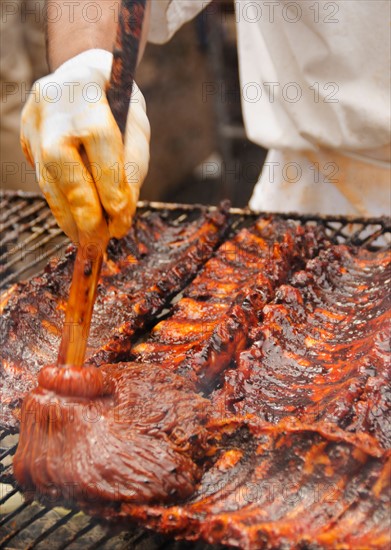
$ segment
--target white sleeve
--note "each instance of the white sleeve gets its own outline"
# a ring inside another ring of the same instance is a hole
[[[203,10],[212,0],[151,0],[151,8],[150,27],[148,37],[148,41],[157,44],[161,44],[167,42],[183,24],[191,20]]]

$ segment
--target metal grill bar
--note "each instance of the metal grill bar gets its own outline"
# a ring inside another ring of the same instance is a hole
[[[35,219],[25,225],[25,230],[31,230],[30,236],[25,239],[24,244],[30,244],[38,236],[46,232],[54,226],[54,220],[49,220],[49,223],[45,223],[40,227],[36,227],[52,215],[49,211],[43,213]],[[13,254],[17,251],[17,244],[14,249],[8,250],[0,255],[0,261],[6,260],[7,256]],[[7,244],[5,239],[2,241],[0,241],[0,246],[4,246]]]
[[[64,550],[64,549],[69,547],[75,540],[80,539],[87,533],[97,526],[98,524],[99,526],[99,521],[96,519],[92,519],[85,527],[80,530],[68,541],[62,545],[60,546],[58,550]]]
[[[38,212],[42,209],[42,205],[38,203],[39,204],[34,204],[29,208],[23,211],[15,206],[15,208],[11,209],[15,215],[10,217],[9,220],[0,226],[0,230],[2,233],[7,229],[8,229],[17,223],[20,223],[20,220],[24,218],[28,218],[32,216]],[[24,202],[23,206],[28,205],[28,203]]]
[[[0,244],[0,288],[4,288],[24,277],[31,276],[44,266],[47,259],[65,249],[70,242],[57,226],[45,201],[40,195],[21,192],[3,192],[0,194],[1,222],[0,228],[3,234]],[[391,230],[389,218],[360,218],[341,216],[298,215],[297,213],[276,213],[275,215],[301,223],[313,223],[322,225],[331,239],[336,242],[368,247],[385,246],[389,240]],[[141,201],[138,206],[145,216],[156,210],[168,214],[172,222],[180,223],[199,209],[201,205],[183,205],[179,204]],[[257,216],[248,209],[231,208],[230,212],[233,216],[232,229],[236,229],[242,225],[250,223]],[[377,238],[388,235],[388,241],[376,243]],[[212,211],[218,207],[207,207]]]
[[[6,514],[4,518],[0,521],[0,527],[8,523],[13,519],[26,508],[30,504],[27,502],[25,502],[22,504],[17,508],[13,511],[8,514]]]
[[[37,546],[46,539],[53,533],[62,526],[66,524],[76,513],[75,511],[70,511],[62,518],[56,523],[41,533],[30,545],[26,547],[26,550],[30,550]]]
[[[18,490],[19,489],[15,488],[5,494],[0,500],[0,506],[4,504],[13,496],[17,494]]]
[[[55,255],[57,251],[63,250],[69,245],[69,241],[67,238],[63,238],[60,243],[41,254],[38,262],[34,262],[31,264],[26,264],[17,269],[7,276],[3,278],[1,286],[3,287],[7,286],[12,282],[19,280],[22,274],[25,274],[33,268],[36,268],[38,271],[38,266],[48,259]],[[53,236],[49,236],[41,240],[40,247],[49,243],[53,240]],[[7,266],[8,269],[17,263],[17,260],[8,263]],[[62,231],[57,229],[55,236],[62,235]]]
[[[62,515],[49,507],[23,502],[7,513],[0,517],[0,525],[5,533],[0,542],[0,548],[22,548],[63,549],[68,548],[113,549],[128,548],[140,550],[152,549],[199,550],[211,547],[201,543],[189,543],[175,542],[160,535],[152,534],[140,528],[127,532],[113,534],[97,519],[92,519],[74,510],[63,511]],[[0,243],[0,288],[37,273],[45,264],[47,259],[65,249],[69,242],[58,228],[44,199],[37,194],[5,192],[0,194],[0,228],[3,233]],[[337,216],[298,215],[294,213],[278,214],[281,218],[293,220],[297,223],[323,226],[329,238],[336,243],[344,243],[374,249],[387,247],[390,241],[391,223],[390,218],[356,218]],[[3,482],[12,485],[0,498],[0,504],[2,508],[19,495],[12,476],[12,457],[16,451],[15,437],[7,430],[0,428],[0,470]],[[190,220],[200,212],[200,206],[147,202],[140,202],[138,206],[141,216],[147,216],[158,210],[174,224],[179,224]],[[253,222],[257,216],[248,210],[233,208],[231,212],[231,233]],[[10,444],[7,440],[11,435],[14,439]],[[29,254],[36,254],[30,262]],[[216,207],[209,207],[212,212]]]
[[[4,459],[10,452],[8,448],[7,450],[0,454],[0,461]]]
[[[0,544],[3,545],[7,543],[14,538],[23,530],[37,520],[42,517],[47,513],[47,509],[43,509],[38,512],[34,515],[29,517],[23,522],[13,531],[4,537]],[[28,503],[23,503],[23,509],[30,505]]]
[[[15,453],[17,444],[15,440],[18,438],[7,430],[2,430],[0,434],[0,447],[2,451],[0,457],[0,464],[1,482],[6,483],[13,482],[12,471],[12,458]],[[12,496],[9,491],[0,498],[0,506],[2,507]],[[13,441],[9,444],[7,442],[7,437],[12,437]]]

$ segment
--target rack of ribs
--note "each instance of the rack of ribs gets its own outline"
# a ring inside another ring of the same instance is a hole
[[[99,284],[87,351],[87,361],[97,365],[107,362],[119,361],[129,350],[138,332],[162,310],[172,297],[180,291],[194,276],[220,243],[228,224],[227,208],[224,204],[221,209],[211,213],[201,209],[194,221],[183,223],[173,223],[158,213],[149,214],[147,218],[137,215],[130,233],[123,239],[110,241]],[[0,385],[3,396],[0,414],[0,426],[17,429],[20,403],[23,396],[35,386],[37,373],[44,364],[55,363],[61,335],[75,254],[74,247],[69,247],[64,259],[51,261],[43,274],[27,282],[17,284],[6,292],[3,303],[1,321],[1,352]]]
[[[54,434],[42,460],[35,459],[34,447],[25,441],[15,467],[23,486],[52,501],[54,497],[106,519],[133,520],[171,536],[253,549],[300,548],[387,548],[390,543],[390,414],[388,340],[389,329],[387,284],[390,274],[390,254],[331,245],[314,228],[297,226],[277,218],[262,218],[224,243],[207,262],[166,317],[151,330],[150,335],[118,357],[133,361],[101,366],[105,387],[104,395],[90,403],[83,398],[69,403],[70,422],[65,424],[67,432]],[[63,444],[71,439],[76,425],[79,433],[76,445]],[[96,453],[97,440],[102,443]]]
[[[183,298],[178,302],[169,318],[156,325],[148,340],[132,349],[131,358],[138,362],[160,363],[166,368],[193,380],[196,388],[208,393],[217,385],[221,374],[239,352],[248,344],[252,330],[258,326],[260,313],[264,305],[273,298],[276,287],[287,279],[294,270],[305,264],[305,259],[312,256],[325,244],[324,235],[310,227],[304,228],[280,219],[260,218],[251,227],[243,229],[219,248],[214,257],[207,262],[201,272],[185,290]]]
[[[381,550],[390,546],[390,489],[391,469],[389,311],[390,254],[354,250],[341,245],[322,252],[276,291],[274,300],[263,308],[262,321],[253,344],[239,355],[236,368],[225,372],[223,385],[211,394],[207,439],[215,453],[215,462],[210,466],[212,452],[197,489],[186,502],[170,506],[127,503],[121,506],[121,515],[134,517],[149,527],[190,540],[201,538],[212,544],[222,543],[247,549],[296,548],[368,548]]]
[[[254,414],[263,420],[276,423],[287,417],[293,417],[311,425],[320,422],[340,427],[349,432],[363,431],[374,435],[377,441],[386,448],[391,447],[391,423],[385,419],[391,403],[390,392],[390,350],[389,346],[391,297],[386,290],[390,280],[390,254],[386,252],[374,254],[363,250],[356,254],[343,244],[320,253],[318,257],[308,262],[306,269],[295,274],[288,285],[283,285],[278,289],[275,299],[264,308],[262,325],[252,346],[240,355],[237,369],[227,372],[223,389],[216,392],[213,397],[221,410],[235,414]]]
[[[205,424],[209,416],[210,402],[201,396],[201,392],[208,394],[220,380],[220,376],[241,349],[247,345],[249,334],[259,326],[259,316],[265,304],[273,298],[275,290],[291,273],[295,266],[303,266],[307,257],[324,244],[324,234],[279,219],[261,218],[248,229],[243,229],[220,247],[189,286],[168,317],[153,328],[149,339],[133,348],[129,354],[136,362],[101,366],[101,372],[105,381],[104,395],[89,404],[89,400],[61,397],[62,409],[66,400],[66,411],[72,419],[58,431],[52,431],[49,446],[44,438],[32,447],[27,439],[21,438],[14,465],[17,479],[24,486],[45,495],[46,485],[64,498],[64,489],[70,485],[76,487],[74,497],[78,503],[88,508],[88,499],[116,502],[169,502],[193,493],[211,452]],[[32,417],[38,411],[24,408],[21,420]],[[97,440],[105,443],[98,458],[94,459]],[[196,432],[194,422],[199,417],[203,419]],[[94,410],[95,423],[89,421],[90,409]],[[190,413],[186,418],[181,412],[187,407]],[[75,440],[72,436],[76,425],[78,436]],[[83,457],[83,469],[77,463]],[[57,402],[53,396],[54,415]]]
[[[176,537],[191,540],[201,539],[212,544],[224,544],[250,550],[263,550],[289,548],[315,548],[331,550],[342,548],[361,550],[365,548],[383,550],[390,545],[390,454],[382,453],[373,438],[362,445],[337,430],[333,437],[309,426],[293,426],[283,421],[276,425],[247,420],[242,417],[208,424],[209,438],[216,430],[217,461],[204,472],[196,491],[184,502],[169,506],[123,503],[120,512],[123,518],[135,519],[145,526]]]

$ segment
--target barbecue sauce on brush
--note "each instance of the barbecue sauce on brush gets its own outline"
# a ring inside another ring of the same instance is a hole
[[[55,502],[81,506],[91,511],[120,502],[174,502],[192,495],[203,470],[198,460],[205,457],[208,449],[206,422],[210,414],[210,402],[194,392],[190,382],[155,365],[128,363],[120,363],[99,368],[90,367],[63,369],[64,376],[57,392],[57,371],[48,366],[43,372],[43,384],[29,394],[23,402],[21,423],[28,423],[29,430],[21,430],[18,448],[14,460],[14,475],[23,488],[38,495],[41,500],[50,497],[52,506]],[[82,374],[81,387],[84,388],[91,372],[94,392],[103,394],[92,398],[86,390],[86,395],[65,396],[60,394],[67,385],[71,391]],[[98,383],[95,374],[101,375]],[[40,414],[44,406],[46,414]],[[70,485],[73,492],[69,495]]]

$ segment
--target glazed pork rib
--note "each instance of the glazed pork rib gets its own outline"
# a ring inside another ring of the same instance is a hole
[[[219,243],[228,225],[227,210],[225,206],[211,214],[204,211],[192,222],[174,224],[157,213],[145,217],[137,216],[128,237],[110,243],[99,283],[87,352],[87,360],[98,365],[104,362],[117,361],[129,351],[137,330],[141,329],[160,312],[173,295],[180,291],[197,272]],[[25,283],[20,283],[7,292],[1,323],[1,353],[0,384],[2,395],[0,425],[13,429],[17,428],[20,402],[24,395],[36,385],[36,376],[42,365],[54,363],[59,346],[75,253],[72,247],[64,259],[51,262],[43,274]]]
[[[338,426],[349,432],[363,431],[372,434],[385,449],[391,446],[391,420],[389,413],[391,408],[390,383],[390,296],[387,290],[391,281],[390,256],[388,252],[373,254],[364,250],[357,253],[341,244],[325,251],[307,264],[306,270],[294,274],[290,285],[282,285],[277,291],[275,300],[264,307],[262,325],[253,345],[240,355],[237,369],[226,373],[224,388],[213,395],[220,410],[235,414],[255,414],[263,420],[276,423],[286,417],[293,417],[310,424],[321,422]]]
[[[251,227],[243,229],[219,248],[214,257],[208,261],[201,272],[184,292],[184,297],[178,302],[169,318],[155,326],[149,339],[132,350],[131,355],[135,361],[161,364],[166,368],[193,380],[196,389],[209,393],[219,381],[219,376],[241,350],[245,348],[251,336],[251,331],[258,326],[260,313],[264,305],[273,298],[276,287],[283,282],[324,244],[324,235],[311,228],[304,229],[282,219],[260,218]]]
[[[221,246],[194,281],[187,287],[185,295],[177,304],[168,318],[156,325],[149,340],[135,347],[130,353],[138,362],[101,366],[101,372],[105,381],[104,395],[93,400],[62,397],[52,397],[62,410],[72,411],[73,422],[65,422],[59,431],[52,429],[49,444],[47,443],[45,424],[40,430],[40,416],[35,419],[34,445],[30,444],[31,434],[22,433],[14,464],[15,476],[23,487],[44,495],[46,486],[55,487],[61,496],[70,483],[75,489],[74,497],[80,505],[88,507],[88,500],[106,502],[171,502],[192,494],[206,464],[210,450],[205,422],[210,416],[210,401],[201,397],[200,391],[209,392],[218,382],[219,376],[248,341],[249,333],[259,325],[258,315],[267,301],[273,298],[275,288],[288,277],[294,267],[304,265],[306,257],[312,256],[324,237],[285,221],[260,218],[252,227],[243,230]],[[37,389],[34,399],[23,407],[21,421],[33,418],[37,411],[28,407],[39,401],[44,393]],[[98,412],[98,422],[90,422],[83,412],[92,408]],[[103,443],[98,457],[94,458],[97,440]],[[205,324],[212,327],[204,330]]]
[[[240,354],[237,369],[226,372],[224,386],[210,395],[211,409],[207,428],[210,445],[215,451],[215,463],[206,468],[195,493],[184,503],[170,506],[123,503],[121,515],[138,519],[143,524],[168,534],[192,540],[201,538],[212,544],[222,543],[248,549],[313,548],[384,549],[390,546],[391,419],[389,333],[389,287],[391,259],[389,253],[358,252],[343,246],[334,246],[307,263],[307,269],[292,276],[290,285],[283,285],[277,290],[275,300],[263,308],[263,320],[255,343]]]
[[[218,458],[214,465],[205,471],[195,493],[185,502],[170,506],[122,503],[120,515],[138,520],[142,524],[166,534],[189,540],[201,539],[212,544],[225,544],[247,550],[315,549],[384,550],[390,546],[390,455],[381,451],[373,438],[368,437],[365,445],[350,438],[343,431],[325,435],[310,426],[301,425],[292,426],[283,422],[276,425],[241,418],[207,425],[210,438],[215,431]]]

